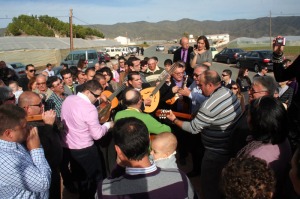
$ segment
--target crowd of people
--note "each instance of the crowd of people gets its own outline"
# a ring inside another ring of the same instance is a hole
[[[7,68],[3,60],[0,64],[0,198],[61,198],[61,179],[65,189],[83,199],[96,198],[202,198],[206,199],[299,198],[300,192],[300,150],[298,146],[300,139],[300,95],[298,91],[300,55],[294,62],[285,60],[283,54],[284,46],[274,44],[273,62],[275,79],[267,73],[267,68],[261,68],[252,80],[248,76],[248,68],[241,67],[236,80],[232,80],[232,70],[224,69],[221,74],[211,69],[212,57],[208,40],[205,36],[200,36],[195,47],[190,47],[188,38],[184,37],[179,41],[181,46],[174,54],[174,58],[165,60],[162,67],[157,57],[144,57],[142,60],[136,56],[120,57],[109,64],[98,63],[89,68],[84,60],[80,60],[77,66],[64,65],[58,76],[54,74],[52,64],[47,64],[46,69],[38,74],[35,66],[31,64],[26,66],[26,76],[18,78],[11,69]],[[186,174],[179,169],[191,160],[192,170]],[[189,179],[200,177],[200,187],[194,187]]]

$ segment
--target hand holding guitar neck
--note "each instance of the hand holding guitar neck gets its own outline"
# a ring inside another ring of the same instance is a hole
[[[180,94],[183,96],[189,97],[188,96],[190,95],[191,91],[186,87],[185,88],[179,89],[178,92]]]

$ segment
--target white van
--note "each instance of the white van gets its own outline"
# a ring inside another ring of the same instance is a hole
[[[96,50],[76,50],[71,52],[70,52],[66,58],[64,59],[63,63],[69,64],[68,65],[69,67],[73,66],[77,66],[78,62],[80,59],[84,59],[88,64],[88,67],[93,67],[98,61],[98,55]]]
[[[105,48],[105,52],[107,52],[111,58],[113,58],[117,59],[120,57],[118,56],[123,56],[122,47],[107,47]]]

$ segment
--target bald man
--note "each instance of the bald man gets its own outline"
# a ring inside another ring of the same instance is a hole
[[[194,70],[191,66],[190,63],[190,55],[193,51],[193,47],[189,46],[189,39],[186,37],[182,37],[180,41],[180,43],[181,47],[177,49],[174,53],[173,62],[182,61],[185,63],[186,68],[185,72],[186,70],[187,76],[188,74],[191,78]]]
[[[148,129],[148,132],[154,134],[158,134],[164,132],[169,132],[171,131],[170,127],[166,125],[161,123],[154,118],[150,115],[142,112],[141,108],[143,101],[140,92],[134,89],[130,89],[126,91],[125,92],[123,102],[127,108],[126,110],[120,111],[116,114],[115,118],[115,122],[116,121],[122,118],[134,117],[144,122]]]
[[[24,91],[20,96],[18,106],[22,108],[27,112],[27,116],[38,115],[42,115],[43,125],[36,123],[29,123],[33,126],[37,125],[38,130],[38,134],[40,138],[41,144],[43,146],[47,162],[48,162],[52,172],[51,174],[50,197],[48,198],[57,198],[57,199],[61,198],[60,175],[60,169],[59,169],[62,158],[62,148],[60,142],[59,133],[53,129],[53,126],[55,121],[56,115],[55,111],[51,110],[44,112],[44,106],[41,99],[39,95],[33,92],[29,91]]]

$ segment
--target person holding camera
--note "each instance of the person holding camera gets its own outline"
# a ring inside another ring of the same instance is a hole
[[[197,46],[196,44],[192,53],[191,52],[190,64],[192,68],[194,68],[198,65],[204,64],[205,65],[209,67],[212,65],[212,53],[210,49],[210,45],[208,39],[205,37],[207,36],[201,35],[197,40]]]
[[[273,69],[275,78],[277,82],[281,82],[289,80],[295,77],[298,83],[300,80],[300,55],[296,58],[294,62],[288,67],[286,68],[284,65],[284,58],[283,54],[285,43],[285,38],[281,36],[277,36],[273,41]],[[297,144],[300,140],[300,94],[298,91],[293,97],[291,104],[288,109],[288,113],[290,126],[290,130],[289,137],[292,149],[294,151],[296,150]]]

